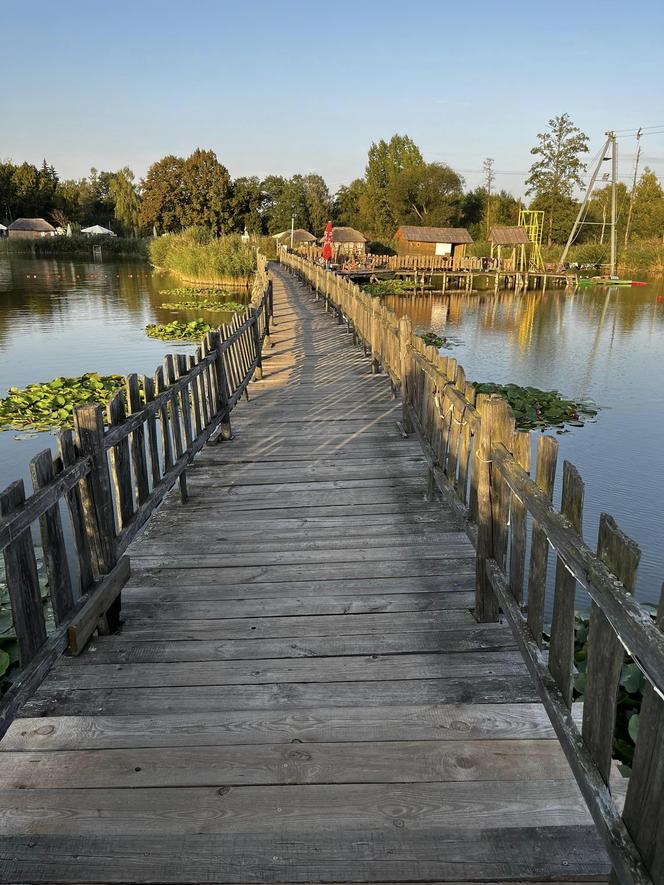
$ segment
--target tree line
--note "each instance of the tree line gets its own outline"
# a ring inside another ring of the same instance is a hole
[[[43,217],[60,227],[102,224],[128,236],[181,231],[192,226],[203,226],[215,233],[273,234],[289,229],[294,215],[295,226],[321,236],[327,220],[359,229],[372,239],[388,243],[399,224],[467,227],[475,239],[484,239],[490,225],[515,225],[524,202],[504,190],[493,191],[493,160],[484,161],[485,183],[467,190],[463,177],[445,163],[426,161],[417,145],[405,134],[371,144],[364,173],[332,194],[320,174],[233,178],[212,150],[197,149],[187,158],[169,155],[152,164],[140,183],[128,166],[114,172],[92,170],[81,180],[61,179],[52,165],[0,162],[0,216],[7,222],[19,217]],[[545,233],[548,244],[565,242],[580,204],[573,194],[582,186],[587,170],[588,137],[564,114],[550,120],[531,151],[534,158],[526,183],[529,208],[545,210]],[[645,167],[633,188],[618,184],[619,236],[624,236],[626,219],[630,214],[630,235],[634,238],[662,237],[664,233],[664,192],[655,172]],[[578,242],[605,242],[610,218],[610,186],[595,191]]]

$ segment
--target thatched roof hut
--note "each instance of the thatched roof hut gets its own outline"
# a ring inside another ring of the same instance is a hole
[[[351,255],[364,254],[366,251],[366,246],[367,240],[361,232],[351,227],[339,226],[341,227],[333,227],[331,237],[333,249],[336,258],[339,254]],[[321,238],[318,242],[323,243],[325,238]]]
[[[466,245],[472,244],[473,240],[468,231],[464,228],[418,226],[410,225],[402,225],[397,230],[394,238],[401,252],[413,254],[429,254],[455,256],[460,256],[464,254]]]
[[[529,245],[529,239],[525,228],[517,226],[510,227],[500,226],[493,226],[490,229],[487,241],[492,244],[498,246],[508,246]]]
[[[54,227],[45,220],[41,218],[20,218],[8,226],[8,236],[11,238],[34,238],[55,235],[56,231]]]
[[[305,229],[295,229],[293,232],[293,245],[299,245],[312,243],[316,243],[316,237]],[[289,245],[290,243],[291,231],[287,230],[273,235],[278,244]]]

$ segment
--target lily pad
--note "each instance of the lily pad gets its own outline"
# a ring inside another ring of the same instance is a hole
[[[209,332],[213,331],[216,327],[205,322],[202,317],[188,322],[176,321],[165,324],[150,324],[145,327],[145,331],[148,336],[154,338],[167,341],[174,340],[194,342],[198,342]]]
[[[583,428],[585,416],[595,416],[598,412],[588,404],[562,398],[557,390],[543,390],[529,386],[524,387],[514,384],[503,385],[490,382],[472,382],[478,394],[498,394],[507,400],[514,414],[517,428],[524,429],[543,429],[549,427],[556,427],[563,431],[565,425]]]

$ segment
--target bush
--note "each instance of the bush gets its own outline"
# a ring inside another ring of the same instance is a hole
[[[231,279],[247,282],[256,269],[256,251],[250,244],[243,243],[240,237],[236,235],[210,239],[207,243],[198,242],[202,237],[199,229],[189,229],[181,234],[155,239],[150,242],[149,251],[150,259],[153,264],[191,280],[218,280]]]
[[[27,239],[0,238],[0,249],[3,254],[14,254],[44,256],[82,256],[91,257],[93,245],[101,245],[103,257],[114,256],[129,256],[139,258],[146,258],[148,253],[147,241],[142,239],[102,236],[75,235],[71,237],[63,236],[47,237],[35,239]]]
[[[367,251],[371,254],[377,255],[392,256],[397,254],[396,250],[392,246],[380,241],[375,240],[373,241],[368,241],[366,245]]]
[[[626,269],[645,271],[660,274],[664,274],[664,244],[660,238],[650,238],[630,241],[620,255],[620,266]]]

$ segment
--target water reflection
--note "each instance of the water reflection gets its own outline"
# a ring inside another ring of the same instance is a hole
[[[625,531],[639,543],[643,552],[636,593],[645,601],[656,602],[664,575],[664,514],[660,505],[664,495],[664,323],[663,282],[640,288],[584,288],[572,293],[565,290],[438,295],[434,297],[388,297],[384,302],[400,315],[409,314],[417,331],[431,330],[459,344],[450,350],[464,368],[469,379],[558,389],[567,398],[596,401],[601,407],[597,422],[558,437],[562,455],[577,465],[586,483],[585,538],[594,547],[601,510],[611,513]]]

